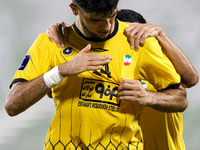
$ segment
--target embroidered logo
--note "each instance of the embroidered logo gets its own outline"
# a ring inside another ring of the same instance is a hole
[[[124,65],[127,66],[131,64],[131,56],[129,55],[125,55],[124,58]]]
[[[74,53],[74,49],[68,46],[69,47],[67,47],[61,51],[64,56],[69,56],[73,54]]]
[[[30,55],[26,55],[21,64],[19,68],[17,69],[20,70],[24,70],[26,67],[31,57]]]

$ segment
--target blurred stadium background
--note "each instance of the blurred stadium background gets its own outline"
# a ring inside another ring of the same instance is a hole
[[[0,84],[0,150],[9,150],[13,149],[18,150],[37,150],[42,149],[46,133],[54,113],[54,105],[52,100],[46,97],[25,112],[15,117],[9,117],[4,110],[4,104],[6,96],[9,90],[9,86],[16,70],[19,66],[25,55],[28,49],[37,37],[39,33],[46,32],[46,29],[53,23],[65,21],[71,24],[76,20],[68,6],[71,0],[36,0],[32,1],[22,0],[13,1],[7,0],[1,0],[0,3]],[[200,1],[196,0],[144,0],[120,0],[119,9],[128,8],[140,12],[149,23],[153,23],[161,27],[164,31],[186,54],[197,70],[200,73],[200,53],[199,49],[200,29],[199,27],[200,23]],[[200,84],[195,85],[197,86],[187,90],[188,94],[189,105],[187,109],[183,114],[184,120],[184,138],[186,145],[186,149],[191,150],[199,150],[200,128],[200,91]]]

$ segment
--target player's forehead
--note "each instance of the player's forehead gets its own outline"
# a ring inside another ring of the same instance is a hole
[[[96,12],[90,13],[88,13],[84,11],[85,16],[91,19],[97,19],[98,20],[103,19],[110,18],[114,17],[117,13],[117,8],[113,9],[112,11],[105,13],[101,12],[101,13]]]

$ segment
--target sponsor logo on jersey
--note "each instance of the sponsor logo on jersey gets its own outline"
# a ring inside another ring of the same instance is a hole
[[[65,56],[69,56],[73,54],[74,53],[74,49],[68,46],[69,47],[67,47],[60,52]]]
[[[97,102],[103,104],[108,104],[112,105],[119,106],[116,99],[117,95],[118,88],[118,84],[115,84],[115,83],[98,80],[90,79],[83,79],[82,87],[81,90],[80,95],[80,99],[82,99],[84,101]]]
[[[20,70],[24,70],[26,67],[31,57],[30,55],[26,55],[23,60],[19,68],[17,69]]]
[[[131,56],[129,55],[125,55],[124,58],[124,65],[127,66],[131,64]]]

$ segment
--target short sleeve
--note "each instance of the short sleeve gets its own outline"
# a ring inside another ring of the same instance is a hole
[[[54,49],[53,43],[50,42],[46,34],[42,33],[44,34],[40,34],[39,36],[32,45],[28,51],[22,62],[20,66],[16,72],[11,84],[18,82],[29,81],[38,77],[46,72],[52,68],[52,61],[53,57]]]
[[[143,79],[148,81],[154,86],[156,90],[161,90],[173,85],[178,85],[180,82],[180,76],[176,71],[172,63],[162,51],[160,46],[158,42],[155,38],[152,37],[147,39],[143,48],[139,50],[141,51],[141,53],[140,60],[139,58],[138,70]]]

